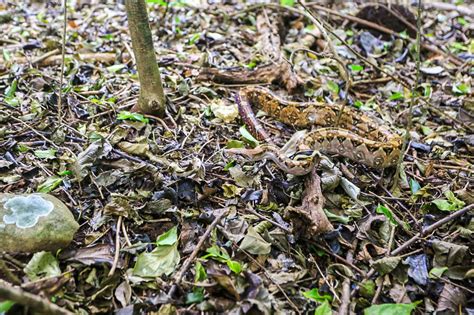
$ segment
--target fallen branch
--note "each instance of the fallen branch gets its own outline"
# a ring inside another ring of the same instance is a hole
[[[300,236],[302,236],[307,239],[311,239],[316,235],[334,230],[323,209],[324,203],[324,199],[321,188],[319,175],[317,173],[317,169],[315,166],[312,170],[305,183],[305,189],[303,193],[302,205],[298,207],[292,207],[290,206],[285,209],[285,216],[291,220],[293,224],[293,231]]]
[[[30,308],[36,312],[41,313],[53,315],[73,315],[73,313],[66,310],[39,296],[25,291],[18,287],[16,287],[5,281],[0,279],[0,298],[6,300],[10,300],[18,304],[26,306]]]
[[[252,70],[240,69],[234,69],[230,70],[209,68],[203,68],[197,79],[203,81],[211,81],[228,84],[256,84],[280,82],[285,86],[288,91],[292,91],[298,86],[302,84],[292,70],[291,66],[282,55],[281,50],[281,41],[276,24],[270,24],[262,13],[257,18],[257,28],[259,35],[257,41],[261,46],[260,51],[265,54],[267,58],[271,63],[259,66]]]

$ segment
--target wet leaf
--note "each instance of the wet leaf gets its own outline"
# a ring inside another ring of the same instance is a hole
[[[0,314],[6,314],[15,304],[15,302],[7,300],[5,301],[0,302]]]
[[[397,256],[393,257],[385,257],[375,261],[372,265],[373,268],[382,275],[384,275],[391,272],[392,271],[397,267],[400,262],[402,258]]]
[[[314,315],[332,315],[333,313],[331,309],[331,307],[327,300],[322,303],[322,304],[315,309]]]
[[[156,243],[158,246],[163,245],[172,245],[176,243],[178,239],[177,226],[175,226],[163,234],[160,235],[157,240]]]
[[[280,4],[284,6],[286,6],[293,7],[295,4],[295,0],[280,0]]]
[[[49,149],[47,150],[35,150],[34,152],[35,156],[41,159],[54,159],[56,158],[55,154],[57,153],[57,150],[53,149]]]
[[[62,183],[63,179],[63,178],[56,176],[50,176],[52,177],[48,177],[43,183],[38,186],[37,191],[39,192],[46,193],[50,192],[56,188]]]
[[[464,202],[455,197],[454,193],[451,191],[446,191],[445,194],[446,199],[436,199],[431,202],[436,205],[439,210],[446,211],[455,211],[461,209],[465,204]]]
[[[254,147],[258,146],[259,144],[258,140],[253,137],[248,131],[245,126],[243,126],[239,128],[239,131],[242,136],[244,140]]]
[[[374,305],[364,310],[364,315],[410,315],[412,312],[416,307],[418,303],[412,303],[410,304],[386,304]]]
[[[252,254],[257,255],[262,255],[269,254],[271,250],[271,244],[265,241],[256,231],[253,227],[249,227],[245,236],[240,245],[240,248],[247,251]]]
[[[31,281],[34,281],[41,278],[59,276],[61,273],[58,260],[49,252],[42,251],[34,254],[24,269],[25,273]]]
[[[332,302],[332,296],[326,293],[320,294],[318,289],[316,288],[314,288],[309,291],[303,292],[303,296],[316,302],[321,303],[328,302]]]
[[[398,225],[397,221],[394,218],[392,211],[388,208],[386,206],[382,205],[379,204],[376,209],[376,212],[385,216],[386,216],[390,223],[396,226]]]
[[[467,300],[464,291],[460,288],[449,283],[446,283],[439,297],[438,304],[436,309],[436,313],[442,313],[445,311],[451,312],[454,310],[461,310],[466,304]]]
[[[417,284],[422,285],[426,285],[428,280],[428,274],[427,265],[428,263],[426,255],[422,254],[410,256],[404,261],[409,265],[408,274]]]
[[[142,114],[134,112],[122,111],[117,115],[117,119],[120,120],[126,120],[137,121],[145,123],[149,123],[149,119],[143,116]]]
[[[199,303],[203,301],[204,299],[204,288],[194,288],[192,292],[188,293],[186,296],[186,304],[190,304]]]
[[[134,275],[146,278],[152,278],[159,277],[163,275],[169,275],[173,273],[180,260],[180,255],[178,251],[177,232],[177,227],[172,228],[157,239],[168,245],[157,244],[157,246],[151,253],[143,253],[138,256],[137,261],[133,269],[133,275]]]
[[[432,279],[436,279],[441,278],[441,277],[448,269],[448,267],[439,267],[435,268],[432,268],[429,272],[429,278]]]

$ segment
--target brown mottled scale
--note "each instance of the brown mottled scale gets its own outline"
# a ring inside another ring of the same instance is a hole
[[[241,90],[239,94],[242,100],[248,101],[252,105],[262,110],[272,117],[286,124],[301,128],[319,127],[305,136],[300,145],[300,149],[304,150],[309,149],[331,154],[337,154],[375,168],[382,168],[392,166],[397,163],[402,142],[401,137],[376,121],[353,108],[345,106],[337,126],[336,123],[341,107],[315,102],[293,102],[284,100],[278,97],[269,90],[261,87],[249,87]]]

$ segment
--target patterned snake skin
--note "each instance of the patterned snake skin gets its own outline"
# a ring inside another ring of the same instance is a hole
[[[241,90],[236,98],[240,111],[244,111],[242,104],[248,104],[265,112],[270,116],[288,125],[300,128],[313,128],[298,141],[297,147],[298,151],[317,151],[327,154],[336,154],[373,168],[385,168],[397,164],[403,139],[381,124],[357,110],[348,106],[344,107],[343,113],[339,116],[341,107],[315,102],[304,103],[287,101],[280,98],[267,89],[260,87],[247,87]],[[262,145],[254,149],[230,149],[226,152],[245,156],[254,160],[259,160],[265,158],[270,159],[277,163],[279,167],[290,173],[299,175],[308,173],[311,169],[312,163],[307,160],[295,161],[279,154],[279,149],[271,145]],[[254,134],[259,134],[260,125],[254,126],[248,124]],[[335,125],[339,117],[339,123]]]

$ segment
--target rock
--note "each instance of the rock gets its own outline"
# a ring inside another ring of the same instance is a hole
[[[0,193],[0,251],[15,253],[20,252],[54,251],[68,246],[79,227],[72,214],[64,203],[55,197],[44,193],[22,194],[17,195],[13,194]]]

